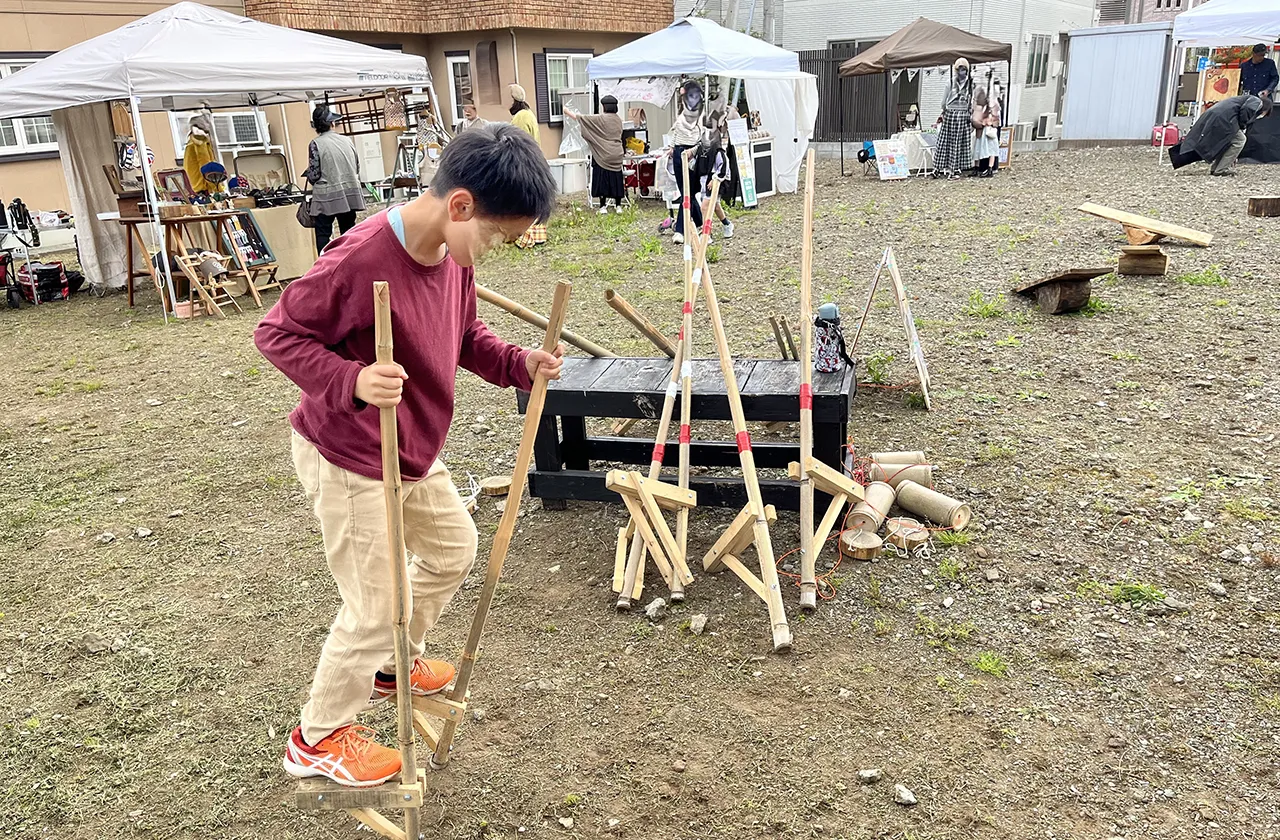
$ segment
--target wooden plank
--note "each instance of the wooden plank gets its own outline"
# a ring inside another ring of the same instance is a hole
[[[386,809],[421,808],[423,801],[423,791],[420,785],[405,785],[398,782],[388,782],[374,787],[356,788],[341,785],[329,779],[317,777],[299,781],[295,796],[296,806],[301,810],[313,810]]]
[[[1079,211],[1127,226],[1139,228],[1154,233],[1188,242],[1203,247],[1210,246],[1214,235],[1200,231],[1092,203],[1086,202],[1077,208]]]
[[[414,727],[418,733],[428,745],[429,749],[434,750],[439,740],[439,732],[429,720],[426,715],[415,710],[413,717]]]
[[[653,560],[665,582],[670,587],[674,580],[670,563],[664,552],[663,546],[653,530],[640,502],[628,495],[620,495]]]
[[[767,603],[769,598],[765,585],[756,574],[749,569],[734,555],[725,555],[722,560],[724,566],[735,573],[757,596]]]
[[[1114,270],[1109,266],[1104,267],[1084,268],[1074,268],[1046,277],[1030,281],[1013,288],[1010,292],[1020,294],[1026,294],[1045,284],[1066,281],[1089,280],[1109,273]]]
[[[742,381],[740,391],[744,397],[748,395],[772,395],[796,393],[799,383],[799,363],[795,361],[767,360],[758,360],[750,376]]]
[[[1146,245],[1128,245],[1121,248],[1122,253],[1131,254],[1136,254],[1163,253],[1160,245],[1156,244],[1148,244]]]
[[[744,507],[703,557],[703,566],[705,571],[709,573],[718,573],[724,566],[722,559],[730,554],[730,548],[737,544],[742,534],[747,534],[749,543],[752,528],[754,524],[755,518],[749,508]]]
[[[728,394],[719,359],[693,359],[691,365],[697,395],[723,395]],[[751,359],[735,359],[733,363],[734,376],[739,382],[748,380],[759,360]]]
[[[457,702],[442,694],[424,696],[414,695],[412,699],[412,706],[418,711],[445,720],[461,720],[465,714],[467,706],[466,702]]]
[[[1157,245],[1157,250],[1153,253],[1122,253],[1119,259],[1117,273],[1121,275],[1148,276],[1164,276],[1168,272],[1169,256],[1159,252]]]
[[[683,586],[693,582],[693,577],[687,566],[682,551],[675,538],[652,491],[659,482],[646,482],[638,472],[632,471],[627,474],[635,484],[639,485],[639,501],[663,547],[672,566],[673,572],[672,580],[673,596],[683,595]]]
[[[605,475],[606,486],[609,490],[638,500],[641,495],[639,491],[641,486],[652,495],[658,505],[664,509],[671,510],[695,507],[697,503],[697,493],[691,490],[684,490],[656,480],[649,480],[636,473],[619,470],[611,470]]]
[[[842,495],[851,500],[862,501],[865,497],[864,488],[847,476],[836,470],[814,457],[810,457],[806,463],[806,472],[817,488],[831,495]]]
[[[615,550],[615,557],[612,584],[612,591],[616,593],[622,592],[628,546],[627,534],[628,528],[623,527],[618,529],[618,535]]]
[[[609,391],[626,393],[663,391],[670,376],[672,364],[671,359],[661,358],[619,358],[614,360],[608,371],[594,382],[588,390],[600,392]],[[575,382],[574,387],[580,386]]]
[[[550,503],[559,500],[579,500],[620,504],[623,496],[606,489],[603,472],[561,470],[552,472],[534,471],[529,472],[529,484],[531,495]],[[712,507],[739,510],[746,504],[747,498],[742,478],[693,475],[690,481],[690,489],[697,492],[699,507]],[[798,484],[788,480],[760,479],[761,494],[764,502],[781,510],[795,511],[799,509]]]
[[[1280,196],[1253,196],[1248,199],[1247,214],[1252,217],[1280,217]]]
[[[387,818],[375,810],[367,809],[349,809],[347,812],[375,832],[393,840],[405,840],[405,832],[398,827]]]
[[[585,446],[590,460],[626,464],[646,464],[652,453],[652,442],[643,438],[603,437],[587,437]],[[690,445],[691,460],[694,465],[708,467],[734,467],[740,465],[736,443],[725,441],[692,441]],[[756,455],[757,467],[783,470],[789,462],[798,459],[798,446],[793,443],[771,442],[757,442],[753,441],[753,450]],[[663,466],[677,468],[679,454],[675,442],[668,442],[663,453]]]

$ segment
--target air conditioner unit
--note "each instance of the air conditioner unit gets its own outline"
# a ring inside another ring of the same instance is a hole
[[[1014,125],[1014,134],[1013,138],[1015,142],[1029,142],[1034,139],[1033,134],[1034,124],[1030,122],[1019,122]]]
[[[1057,128],[1057,114],[1053,112],[1043,113],[1037,119],[1034,138],[1038,140],[1052,139],[1056,136]]]

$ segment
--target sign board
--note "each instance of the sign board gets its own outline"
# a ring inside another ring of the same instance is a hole
[[[908,179],[910,175],[907,147],[905,141],[901,139],[889,139],[887,140],[877,140],[873,142],[879,173],[880,180]]]
[[[1208,68],[1209,61],[1209,56],[1200,56],[1197,61],[1196,72],[1201,72]]]
[[[1014,131],[1012,126],[1000,129],[999,162],[1001,167],[1006,167],[1009,165]]]
[[[926,410],[931,410],[931,401],[929,393],[930,382],[921,344],[892,248],[886,248],[871,282],[865,306],[856,330],[853,341],[849,344],[847,353],[851,356],[855,353],[868,317],[882,275],[887,270],[890,276],[896,305],[903,322],[909,355],[916,366],[921,390]]]
[[[755,177],[754,161],[751,155],[749,130],[745,118],[727,121],[730,141],[733,147],[737,162],[740,181],[740,193],[744,207],[754,207],[758,205]]]

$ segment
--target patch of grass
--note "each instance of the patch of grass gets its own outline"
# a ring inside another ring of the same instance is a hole
[[[1116,360],[1127,361],[1138,361],[1141,357],[1138,353],[1130,351],[1118,351],[1111,354],[1111,357]]]
[[[1169,501],[1186,502],[1199,500],[1203,495],[1203,491],[1196,482],[1189,480],[1171,492],[1164,498]]]
[[[1153,585],[1143,582],[1125,581],[1113,585],[1110,590],[1110,599],[1115,603],[1127,602],[1135,606],[1157,603],[1165,598],[1165,593]]]
[[[885,384],[889,367],[894,359],[893,354],[879,351],[868,356],[865,361],[869,382],[876,384]]]
[[[1049,394],[1043,391],[1037,390],[1026,390],[1018,392],[1016,399],[1027,402],[1038,400],[1046,400],[1050,398]]]
[[[963,314],[973,317],[992,318],[999,318],[1005,316],[1005,297],[1001,292],[988,299],[978,290],[974,290],[971,294],[968,301],[962,310]]]
[[[1003,339],[999,339],[995,341],[995,345],[1001,347],[1019,347],[1023,345],[1020,339],[1013,335],[1010,335]]]
[[[76,381],[72,387],[76,392],[83,393],[93,393],[101,390],[104,386],[103,382],[96,380]]]
[[[1141,383],[1133,381],[1120,381],[1115,383],[1115,387],[1120,390],[1140,390],[1142,387]]]
[[[567,807],[575,807],[583,802],[583,798],[581,795],[574,793],[564,795],[563,804]]]
[[[978,628],[971,622],[954,623],[942,622],[922,616],[918,619],[914,634],[924,637],[929,645],[933,647],[939,647],[949,651],[954,651],[954,644],[969,641]]]
[[[942,559],[939,563],[936,569],[936,573],[939,578],[948,581],[957,582],[962,579],[963,569],[963,564],[955,557],[949,556]],[[945,533],[955,533],[953,532],[942,532]]]
[[[887,607],[889,602],[882,592],[882,587],[880,578],[874,574],[870,574],[868,580],[867,591],[864,597],[865,602],[870,606],[875,607]]]
[[[1044,378],[1044,373],[1041,371],[1026,369],[1020,369],[1014,373],[1019,378],[1025,378],[1029,379],[1040,380]]]
[[[661,238],[655,235],[647,235],[642,238],[640,243],[634,251],[634,255],[637,260],[648,260],[658,257],[662,252],[662,243]]]
[[[38,386],[35,390],[35,394],[41,396],[56,397],[65,392],[67,388],[67,384],[64,379],[58,378],[47,384],[48,385]]]
[[[926,408],[926,401],[922,392],[907,392],[904,397],[904,403],[906,407],[914,409],[922,409]]]
[[[983,651],[970,663],[978,671],[999,678],[1004,677],[1007,673],[1008,665],[998,654],[990,651]]]
[[[888,635],[892,630],[894,626],[893,620],[881,617],[877,617],[874,621],[873,630],[874,635],[881,637]]]
[[[76,357],[71,357],[61,363],[61,369],[64,371],[68,371],[72,369],[77,365],[78,361]]]
[[[999,400],[998,396],[992,394],[978,393],[971,395],[974,402],[986,404],[997,404]]]
[[[1226,299],[1215,299],[1210,302],[1212,306],[1221,308],[1229,305],[1230,301]]]
[[[1252,522],[1268,521],[1275,518],[1273,513],[1260,507],[1256,507],[1246,500],[1229,500],[1223,504],[1222,511],[1236,519]]]
[[[955,547],[969,545],[973,538],[971,533],[963,531],[957,531],[946,530],[936,532],[937,538],[940,544],[946,547]]]
[[[714,243],[706,247],[706,260],[708,264],[715,264],[719,262],[721,258],[721,246]]]
[[[1223,275],[1220,265],[1215,264],[1197,272],[1185,272],[1177,278],[1178,282],[1195,286],[1225,287],[1230,285],[1230,281]]]
[[[1257,703],[1260,710],[1266,713],[1280,717],[1280,694],[1270,694],[1258,698]]]
[[[958,332],[959,337],[964,338],[968,338],[979,339],[986,338],[990,335],[987,331],[979,329],[974,330]]]
[[[1097,297],[1091,297],[1084,307],[1074,314],[1090,318],[1109,312],[1114,311],[1116,307],[1112,304]]]
[[[257,366],[251,366],[246,370],[245,375],[251,377],[256,377],[261,375],[261,369]]]
[[[959,256],[959,262],[961,266],[965,265],[971,260],[971,256],[968,253],[962,252]]]

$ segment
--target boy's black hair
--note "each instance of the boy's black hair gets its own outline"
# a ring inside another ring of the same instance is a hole
[[[441,200],[453,189],[466,189],[472,194],[480,215],[498,218],[516,218],[533,217],[538,222],[545,222],[550,216],[555,203],[556,185],[542,150],[528,133],[511,124],[492,124],[467,130],[449,142],[442,153],[430,186],[430,192]]]

